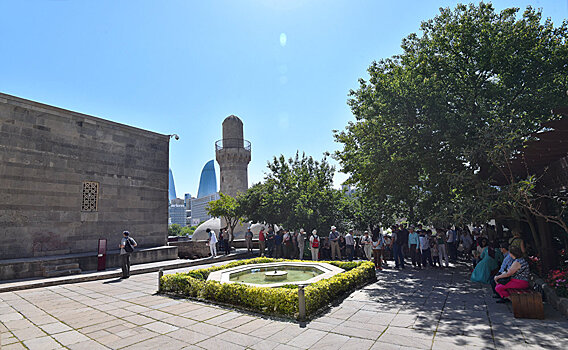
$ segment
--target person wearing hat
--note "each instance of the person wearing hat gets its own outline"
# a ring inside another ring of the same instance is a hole
[[[317,231],[315,228],[312,232],[312,236],[310,238],[310,248],[313,262],[314,261],[318,261],[319,253],[320,239],[318,235],[317,236]]]
[[[301,228],[297,237],[297,241],[299,253],[298,259],[303,260],[304,254],[304,249],[306,237],[306,235],[305,231],[302,227],[302,230]]]
[[[339,240],[340,234],[336,231],[336,227],[335,226],[331,226],[331,231],[329,234],[329,238],[331,245],[331,259],[333,260],[337,260],[335,259],[341,260],[341,253],[339,244]]]
[[[134,250],[137,245],[136,241],[133,238],[129,237],[129,231],[123,231],[123,237],[119,245],[120,250],[120,254],[122,273],[122,278],[124,279],[129,278],[130,272],[130,255]]]

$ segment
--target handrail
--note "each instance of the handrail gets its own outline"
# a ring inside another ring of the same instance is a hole
[[[215,142],[215,147],[216,151],[224,149],[233,148],[243,148],[248,151],[251,151],[251,145],[250,141],[242,139],[234,138],[231,138],[227,139],[222,139]]]

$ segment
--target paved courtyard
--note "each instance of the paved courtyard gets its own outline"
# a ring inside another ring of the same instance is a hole
[[[212,305],[155,295],[157,287],[157,273],[133,275],[129,280],[112,280],[88,282],[12,292],[0,293],[0,325],[2,349],[167,349],[391,349],[511,349],[568,348],[568,321],[547,306],[545,321],[514,319],[507,305],[497,305],[486,287],[467,282],[467,272],[462,267],[448,270],[404,271],[388,270],[378,275],[378,281],[358,291],[314,320],[305,325],[266,318]]]

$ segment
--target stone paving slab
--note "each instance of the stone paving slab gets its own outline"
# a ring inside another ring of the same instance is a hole
[[[122,271],[120,267],[117,268],[109,268],[104,271],[85,271],[80,274],[67,276],[44,278],[33,278],[17,280],[0,281],[0,293],[21,290],[46,287],[64,284],[76,283],[99,280],[118,278],[122,275]],[[144,274],[158,271],[159,269],[170,270],[209,264],[213,261],[216,262],[245,258],[250,256],[245,249],[237,249],[236,252],[228,255],[220,255],[214,258],[188,259],[179,259],[132,265],[131,268],[131,275]]]
[[[220,349],[351,349],[355,350],[380,349],[568,349],[568,320],[546,305],[546,320],[520,320],[513,317],[509,305],[496,304],[488,287],[469,282],[467,271],[461,267],[439,270],[401,270],[387,269],[377,275],[378,281],[354,292],[339,304],[305,325],[273,319],[214,305],[157,295],[157,273],[137,274],[126,280],[101,280],[0,293],[0,328],[2,349]],[[180,269],[171,272],[182,272],[200,266]]]

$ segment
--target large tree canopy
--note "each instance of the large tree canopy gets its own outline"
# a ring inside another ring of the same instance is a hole
[[[297,153],[295,157],[287,159],[282,155],[278,157],[274,157],[273,161],[268,163],[268,170],[264,182],[253,185],[248,191],[238,198],[239,204],[247,220],[282,225],[289,229],[298,229],[303,228],[307,230],[318,229],[319,233],[324,233],[332,225],[337,225],[341,219],[340,209],[342,204],[342,195],[341,191],[333,189],[333,180],[334,168],[324,159],[317,161],[303,154],[301,156]]]
[[[335,155],[342,167],[342,171],[350,174],[350,181],[383,205],[383,210],[396,209],[396,215],[439,223],[467,223],[490,218],[502,207],[497,198],[502,195],[494,180],[508,160],[521,149],[524,141],[541,128],[540,123],[554,118],[550,108],[567,103],[568,71],[567,22],[557,27],[549,20],[543,20],[540,12],[529,7],[521,16],[515,7],[497,13],[490,3],[475,5],[459,5],[454,9],[443,8],[435,18],[422,23],[420,34],[412,34],[402,40],[402,54],[371,63],[368,80],[361,79],[359,89],[350,92],[349,104],[356,119],[342,131],[335,131],[335,139],[344,146]]]

